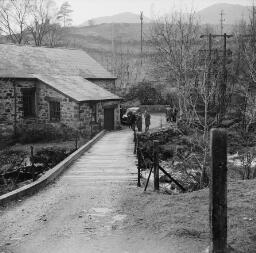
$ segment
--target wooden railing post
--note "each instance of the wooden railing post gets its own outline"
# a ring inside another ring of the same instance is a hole
[[[34,159],[34,147],[32,146],[30,146],[30,158],[32,174],[33,182],[35,179],[35,174]]]
[[[154,165],[154,190],[158,191],[159,189],[159,142],[158,140],[154,140],[153,143],[154,161],[153,159]]]
[[[30,146],[30,161],[32,166],[34,166],[34,147],[32,146]]]
[[[140,187],[141,187],[140,177],[141,163],[141,152],[142,151],[138,150],[137,154],[138,160],[137,168],[138,170],[137,174],[138,172],[137,177],[137,186]]]
[[[76,131],[75,136],[75,150],[79,149],[78,148],[78,131]]]
[[[138,172],[137,178],[138,176],[137,186],[140,187],[141,187],[140,177],[140,173],[142,164],[142,156],[141,152],[142,152],[140,149],[140,139],[141,133],[138,133],[137,136],[137,153],[136,151],[137,155],[138,162],[137,166]]]
[[[137,150],[137,134],[135,129],[134,134],[134,154],[136,154]]]
[[[209,207],[210,223],[210,234],[211,238],[210,253],[225,253],[227,250],[227,138],[225,130],[221,129],[212,129],[210,137],[211,159],[210,182],[210,203]]]

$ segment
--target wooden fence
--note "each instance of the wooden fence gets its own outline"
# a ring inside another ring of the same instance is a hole
[[[221,129],[212,129],[210,135],[210,142],[211,164],[210,172],[209,199],[209,215],[210,239],[210,245],[207,252],[214,253],[219,253],[234,252],[227,246],[227,136],[225,130]],[[151,165],[150,171],[145,185],[144,192],[147,189],[150,177],[154,168],[154,190],[159,191],[159,170],[161,170],[164,174],[170,178],[171,182],[175,183],[180,188],[183,193],[187,190],[184,187],[159,165],[159,141],[155,140],[153,142],[153,159],[150,157]],[[137,154],[138,161],[137,165],[138,173],[137,187],[141,187],[141,169],[147,168],[142,150],[140,145],[141,133],[134,133],[134,153]]]
[[[180,188],[182,192],[186,192],[186,189],[175,179],[160,165],[159,156],[159,141],[154,139],[153,144],[153,158],[148,155],[148,158],[150,162],[150,170],[149,175],[147,179],[144,191],[146,191],[153,169],[154,169],[154,190],[158,191],[159,189],[159,170],[163,172],[168,178]],[[134,148],[134,152],[137,156],[138,161],[137,163],[138,179],[137,184],[140,188],[141,184],[141,170],[147,168],[147,165],[145,161],[143,151],[141,147],[141,133],[134,131],[134,144],[135,142]]]

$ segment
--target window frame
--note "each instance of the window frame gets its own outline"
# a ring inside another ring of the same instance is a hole
[[[22,95],[22,99],[23,117],[26,118],[32,118],[36,117],[36,92],[35,88],[23,88],[21,89]]]
[[[60,122],[61,120],[61,105],[60,101],[53,100],[49,100],[51,101],[48,101],[49,105],[49,118],[50,122]]]
[[[97,123],[98,118],[98,114],[97,107],[98,109],[97,103],[91,103],[90,107],[91,109],[91,123]]]

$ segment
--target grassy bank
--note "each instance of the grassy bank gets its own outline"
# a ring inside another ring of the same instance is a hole
[[[209,188],[202,190],[184,194],[170,195],[153,192],[152,185],[146,193],[140,187],[136,193],[136,199],[132,194],[127,198],[123,204],[123,208],[129,212],[131,219],[126,223],[127,227],[133,231],[139,230],[143,230],[153,231],[159,238],[159,240],[174,239],[180,240],[185,242],[181,246],[181,252],[196,252],[195,248],[199,245],[201,250],[208,246],[209,238],[209,221],[208,217],[209,199]],[[242,252],[256,252],[256,214],[255,210],[256,206],[256,180],[230,181],[228,187],[228,243],[234,248]],[[143,215],[143,219],[137,218]]]

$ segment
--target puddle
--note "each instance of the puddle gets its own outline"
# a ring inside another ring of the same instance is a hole
[[[100,214],[106,214],[112,211],[112,209],[106,208],[92,208],[93,211]]]
[[[128,215],[115,215],[112,219],[112,223],[119,221],[123,221],[127,216]]]
[[[112,209],[106,208],[92,208],[91,210],[94,212],[90,213],[89,212],[89,216],[103,217],[105,216],[112,211]]]

